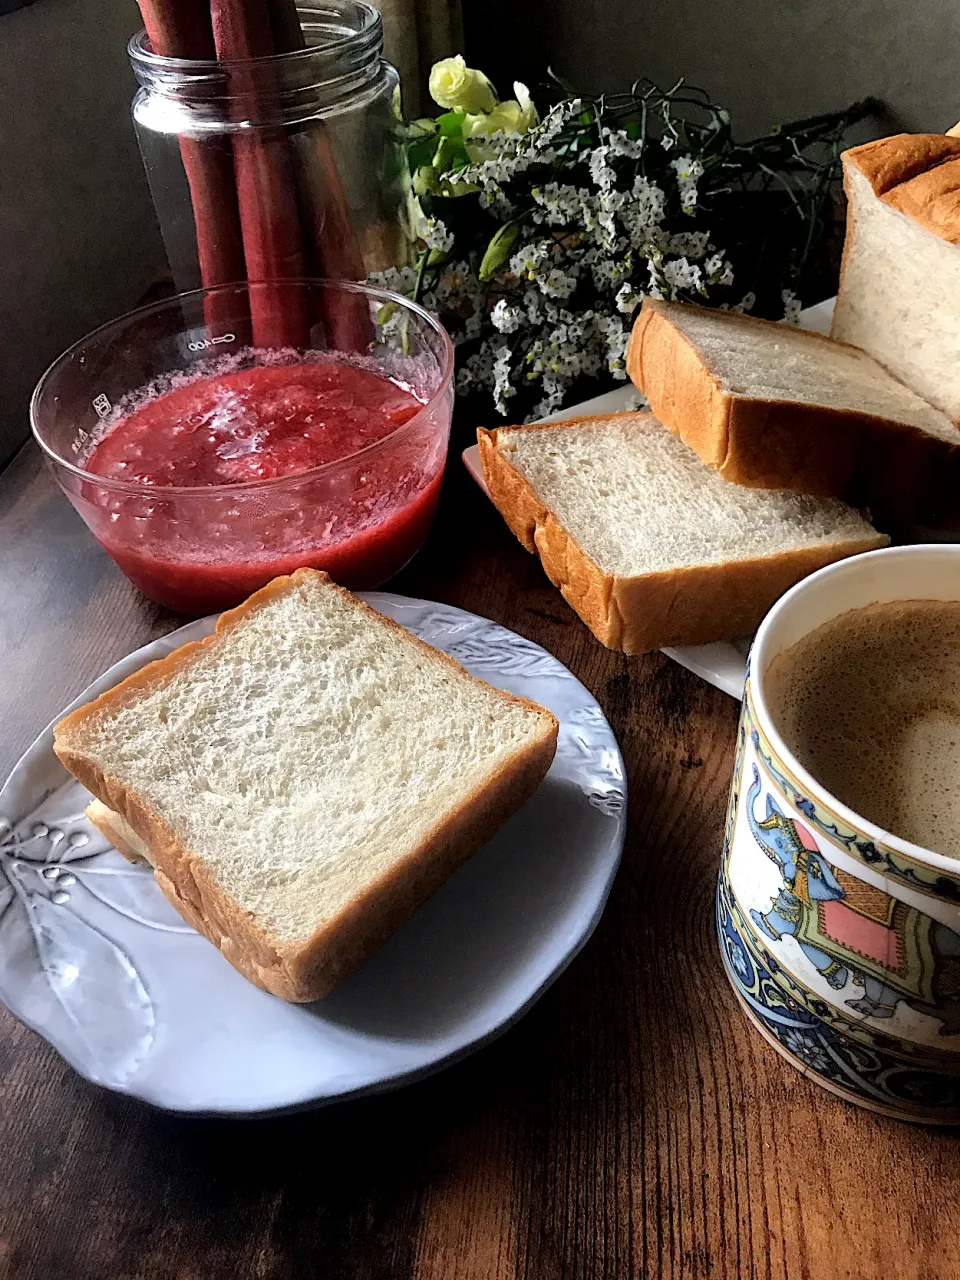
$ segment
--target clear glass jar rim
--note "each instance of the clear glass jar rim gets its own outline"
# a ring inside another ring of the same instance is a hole
[[[157,54],[149,46],[149,39],[145,28],[134,34],[127,43],[128,55],[135,68],[152,73],[179,73],[195,77],[249,68],[272,66],[295,66],[360,52],[382,51],[383,41],[383,24],[380,12],[365,0],[349,0],[350,5],[362,16],[363,22],[353,29],[344,31],[340,37],[327,43],[257,58],[240,60],[196,59],[173,57]],[[303,16],[333,11],[323,5],[297,5]]]
[[[187,291],[133,310],[100,326],[73,344],[53,361],[39,380],[30,401],[30,423],[33,436],[43,453],[57,465],[82,481],[96,484],[100,488],[161,500],[165,497],[211,497],[229,494],[272,491],[287,486],[291,487],[354,463],[359,459],[376,454],[397,443],[425,421],[448,391],[453,377],[455,354],[452,340],[440,321],[417,303],[401,295],[357,282],[306,278],[294,280],[254,282],[258,285],[306,286],[338,289],[365,294],[383,304],[393,303],[418,316],[439,337],[444,353],[440,383],[417,414],[389,434],[355,452],[291,475],[234,484],[180,487],[151,485],[105,477],[92,472],[61,456],[42,436],[38,421],[41,397],[60,368],[67,363],[89,342],[131,321],[152,315],[188,300],[199,300],[214,294],[249,287],[237,284]]]

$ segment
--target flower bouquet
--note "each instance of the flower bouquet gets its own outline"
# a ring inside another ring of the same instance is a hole
[[[435,64],[429,91],[443,113],[406,126],[418,251],[415,265],[378,273],[375,281],[415,298],[440,315],[459,347],[458,394],[492,396],[497,412],[516,421],[535,420],[600,389],[598,382],[626,379],[625,350],[633,318],[643,296],[676,299],[795,320],[829,216],[845,130],[875,109],[872,101],[777,128],[750,143],[735,141],[729,113],[681,81],[666,91],[640,79],[624,94],[578,97],[560,82],[541,116],[524,84],[514,84],[514,98],[500,102],[489,80],[458,57]]]

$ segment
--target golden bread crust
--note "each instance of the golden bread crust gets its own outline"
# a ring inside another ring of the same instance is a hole
[[[743,396],[724,390],[691,340],[669,318],[669,307],[646,298],[632,333],[627,355],[627,369],[636,386],[647,396],[653,413],[727,480],[747,487],[787,489],[812,495],[839,498],[855,506],[869,508],[875,518],[894,527],[947,522],[960,507],[960,430],[954,445],[916,427],[855,410]],[[778,329],[776,322],[740,316],[737,322]],[[830,347],[845,345],[818,333],[809,337]]]
[[[844,183],[850,200],[849,177],[850,169],[856,169],[868,180],[876,196],[892,207],[907,215],[927,230],[954,245],[960,244],[960,137],[934,134],[898,134],[843,152]],[[846,244],[850,242],[852,228],[848,228]]]
[[[960,158],[960,138],[946,134],[916,134],[902,133],[878,139],[847,150],[842,155],[844,167],[853,165],[868,179],[877,197],[883,197],[902,184],[907,183],[946,162]]]
[[[276,938],[218,884],[200,856],[189,849],[162,816],[119,779],[106,774],[80,744],[72,741],[88,719],[136,701],[145,690],[159,687],[195,662],[203,649],[216,645],[229,630],[285,592],[298,589],[309,577],[319,578],[467,680],[476,681],[459,663],[370,608],[318,571],[304,569],[268,584],[240,606],[220,616],[214,635],[186,645],[144,668],[63,719],[55,728],[54,748],[62,763],[94,796],[123,819],[148,849],[159,887],[186,920],[219,948],[227,960],[256,985],[288,1001],[303,1002],[319,999],[339,983],[408,918],[532,794],[549,768],[555,751],[559,723],[550,712],[527,699],[502,692],[501,696],[537,712],[543,720],[543,733],[465,797],[459,806],[436,824],[416,850],[356,896],[346,909],[302,944]],[[97,823],[109,838],[115,828]]]
[[[528,549],[539,555],[546,574],[601,643],[629,654],[675,645],[692,645],[736,638],[753,630],[777,598],[801,578],[835,560],[889,544],[888,537],[880,535],[717,566],[697,566],[627,578],[605,573],[552,514],[531,485],[510,463],[498,447],[499,433],[564,428],[620,417],[633,419],[652,415],[620,414],[477,432],[486,486],[507,524]]]
[[[691,446],[706,463],[723,474],[728,463],[731,398],[704,363],[697,349],[669,319],[664,309],[651,300],[645,299],[632,330],[627,350],[627,372],[634,384],[646,396],[653,412],[661,423]]]
[[[843,153],[844,178],[849,200],[849,172],[855,168],[869,181],[876,196],[887,204],[913,219],[917,224],[951,244],[960,244],[960,138],[943,135],[922,135],[900,134]]]

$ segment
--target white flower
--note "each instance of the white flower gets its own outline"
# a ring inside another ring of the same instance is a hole
[[[698,258],[704,255],[709,245],[709,232],[680,232],[669,237],[667,248],[668,252],[691,258]]]
[[[689,263],[685,256],[665,264],[662,269],[662,276],[674,291],[678,292],[682,290],[699,290],[701,286],[702,275],[701,268],[695,264]]]
[[[610,153],[610,147],[602,145],[591,150],[588,166],[592,182],[601,190],[612,187],[616,182],[616,172],[608,162],[607,158]]]
[[[733,268],[722,249],[714,249],[709,232],[687,216],[699,212],[698,187],[704,165],[690,155],[677,156],[674,136],[664,137],[666,176],[656,183],[637,171],[646,146],[622,129],[601,128],[598,144],[585,151],[571,150],[562,132],[583,108],[581,102],[562,104],[523,134],[514,127],[531,104],[519,85],[516,100],[497,115],[490,111],[466,129],[470,165],[455,172],[457,185],[500,227],[515,220],[522,232],[493,281],[479,281],[476,262],[443,260],[455,251],[453,236],[439,219],[420,216],[412,223],[431,254],[423,283],[423,304],[443,316],[460,351],[457,390],[491,394],[500,415],[521,417],[535,404],[527,419],[550,416],[564,401],[579,378],[607,374],[623,382],[630,322],[643,297],[696,297],[733,284]],[[414,290],[414,271],[405,267],[373,277],[376,282],[409,294]],[[785,293],[784,308],[792,316],[798,304]],[[754,301],[748,294],[736,309],[749,310]],[[522,391],[524,411],[516,405]]]
[[[625,351],[630,336],[618,316],[604,316],[597,319],[597,328],[604,342],[606,350],[606,364],[608,371],[612,373],[617,380],[625,380],[626,376]]]
[[[595,261],[591,268],[594,283],[597,289],[602,292],[606,289],[618,286],[630,270],[632,263],[622,258],[606,257]]]
[[[569,185],[560,185],[553,181],[541,188],[533,188],[531,194],[538,208],[534,211],[533,221],[555,226],[565,226],[581,222],[584,196],[589,194]]]
[[[370,283],[377,287],[405,295],[411,294],[416,285],[416,271],[412,266],[399,267],[391,267],[381,271],[371,272],[368,277]]]
[[[529,422],[538,422],[550,416],[558,406],[559,402],[551,396],[540,401],[534,408],[531,415],[527,420]]]
[[[510,219],[514,212],[514,206],[512,202],[498,185],[491,183],[480,194],[478,198],[481,207],[493,209],[506,221]]]
[[[549,112],[540,126],[531,132],[524,140],[528,153],[539,161],[552,162],[554,155],[550,145],[568,122],[579,114],[582,107],[582,99],[577,98],[565,103],[560,103]]]
[[[800,316],[801,306],[801,302],[798,296],[790,289],[784,289],[781,294],[781,298],[784,305],[784,313],[783,322],[790,325],[798,325]]]
[[[625,130],[614,130],[607,133],[608,146],[611,154],[633,159],[638,159],[643,156],[644,146],[640,140],[630,139]]]
[[[503,345],[497,349],[492,368],[494,382],[493,389],[493,395],[496,407],[502,416],[507,416],[506,400],[516,394],[516,388],[510,383],[511,363],[512,356],[509,346]]]
[[[542,292],[548,296],[563,299],[568,298],[575,288],[577,283],[577,277],[573,274],[567,275],[560,267],[554,267],[544,276],[538,277],[538,283]]]
[[[541,241],[526,246],[512,256],[509,263],[509,269],[512,274],[521,278],[525,277],[531,280],[535,279],[538,268],[545,260],[549,251],[549,242]]]
[[[480,187],[483,193],[490,194],[502,189],[503,184],[511,180],[526,167],[516,153],[516,139],[508,139],[502,134],[497,134],[481,139],[482,147],[478,150],[474,143],[470,144],[471,157],[476,162],[458,171],[458,178],[461,183]]]
[[[506,299],[500,299],[490,313],[490,318],[493,325],[500,333],[509,334],[517,331],[521,324],[522,314],[519,308],[508,303]]]
[[[514,88],[517,98],[497,103],[492,110],[466,116],[462,125],[464,139],[472,139],[501,133],[507,136],[516,137],[526,133],[539,123],[539,117],[526,86],[519,82],[514,82]]]
[[[703,173],[703,164],[698,160],[694,160],[688,154],[677,158],[670,162],[671,166],[676,171],[678,183],[689,182],[695,182]]]
[[[454,246],[454,235],[450,233],[442,220],[431,217],[425,220],[420,228],[420,237],[428,249],[435,250],[441,253],[448,253]]]
[[[734,275],[732,265],[724,259],[722,252],[716,252],[705,259],[703,266],[704,275],[708,284],[712,286],[728,286],[733,283]]]
[[[681,198],[681,207],[685,212],[692,213],[696,206],[698,197],[697,186],[697,181],[704,171],[701,162],[687,155],[675,158],[669,165],[675,170]]]
[[[597,224],[600,242],[604,248],[611,251],[618,248],[620,239],[615,215],[612,211],[602,210],[597,214]]]
[[[731,308],[735,312],[740,313],[749,312],[754,307],[756,300],[755,292],[750,291],[744,295],[740,302]]]
[[[619,212],[627,205],[629,198],[628,193],[610,188],[605,188],[599,194],[598,202],[600,209],[606,212]]]
[[[437,104],[447,110],[461,110],[465,112],[485,112],[494,110],[496,100],[492,85],[486,76],[480,71],[467,67],[462,56],[458,55],[435,62],[429,74],[429,93]]]
[[[656,299],[669,298],[673,297],[673,291],[663,273],[663,259],[661,251],[655,248],[647,258],[647,267],[649,279],[648,287],[646,291],[648,295]]]
[[[665,134],[661,139],[660,146],[666,151],[672,150],[676,140],[669,134]]]
[[[631,192],[633,200],[627,207],[626,214],[633,227],[632,237],[638,234],[646,235],[661,222],[664,214],[666,196],[661,187],[639,175],[634,180]]]
[[[405,334],[405,324],[406,316],[404,312],[397,309],[379,324],[379,341],[386,346],[398,349],[403,346]]]
[[[524,297],[528,325],[532,328],[540,324],[543,317],[543,300],[539,289],[533,287],[526,290]]]
[[[631,284],[628,282],[623,284],[617,292],[615,300],[618,311],[626,315],[631,314],[642,299],[642,295],[637,294]]]

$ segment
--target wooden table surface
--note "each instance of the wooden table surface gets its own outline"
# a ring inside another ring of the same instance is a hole
[[[315,1277],[367,1280],[594,1280],[645,1277],[954,1280],[960,1275],[960,1136],[882,1119],[835,1099],[793,1071],[746,1025],[722,974],[714,929],[714,892],[738,711],[734,701],[657,654],[632,659],[604,650],[584,628],[455,463],[451,466],[441,514],[428,546],[392,589],[454,604],[488,616],[547,647],[597,696],[624,751],[631,808],[624,859],[604,918],[587,948],[519,1024],[497,1042],[432,1079],[383,1096],[280,1119],[252,1121],[192,1120],[167,1115],[86,1084],[38,1037],[0,1010],[0,1276],[24,1280],[293,1280]],[[0,766],[6,772],[44,724],[106,666],[181,621],[138,595],[95,544],[47,476],[30,445],[0,478]]]

